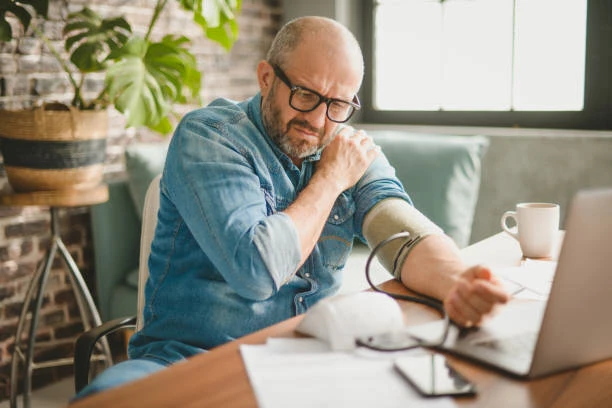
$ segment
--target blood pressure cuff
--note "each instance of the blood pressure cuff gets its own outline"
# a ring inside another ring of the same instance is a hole
[[[396,279],[400,280],[402,267],[406,257],[415,245],[428,235],[445,233],[440,228],[414,207],[404,200],[396,198],[388,198],[376,204],[366,215],[363,225],[363,232],[370,248],[374,248],[385,239],[397,233],[404,232],[409,232],[409,237],[396,239],[388,243],[378,251],[377,256],[382,265],[393,274]]]

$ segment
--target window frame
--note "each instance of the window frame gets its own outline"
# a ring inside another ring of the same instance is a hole
[[[377,123],[444,126],[477,126],[494,127],[608,130],[612,129],[612,34],[612,3],[608,0],[588,0],[587,15],[587,33],[585,78],[584,107],[582,111],[410,111],[381,111],[373,108],[373,56],[374,0],[361,0],[364,12],[362,16],[363,49],[366,68],[361,94],[362,108],[359,120],[364,123]]]

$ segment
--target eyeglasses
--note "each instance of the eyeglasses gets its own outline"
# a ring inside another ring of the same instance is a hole
[[[321,103],[325,103],[327,107],[326,112],[326,116],[332,121],[338,123],[343,123],[349,120],[355,111],[361,108],[360,102],[356,94],[352,102],[331,98],[327,98],[314,91],[304,87],[293,85],[279,66],[272,65],[276,76],[285,84],[290,88],[289,105],[294,109],[301,112],[310,112],[316,109]]]

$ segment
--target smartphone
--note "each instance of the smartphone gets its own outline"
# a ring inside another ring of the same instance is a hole
[[[431,353],[421,355],[409,356],[399,358],[394,361],[394,368],[422,395],[426,397],[447,396],[472,396],[476,394],[476,387],[452,367],[443,355]]]

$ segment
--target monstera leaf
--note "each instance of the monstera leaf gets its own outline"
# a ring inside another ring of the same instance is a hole
[[[0,0],[0,41],[11,41],[13,34],[12,29],[10,24],[7,20],[7,13],[15,16],[24,27],[24,31],[28,30],[31,20],[36,15],[32,15],[30,11],[32,9],[37,14],[46,18],[48,10],[48,0],[21,0],[17,1],[13,0]],[[27,5],[32,8],[28,10]]]
[[[122,48],[110,54],[109,57],[116,61],[107,71],[106,84],[110,100],[114,104],[115,108],[126,116],[127,126],[147,126],[164,133],[170,130],[169,116],[174,102],[186,102],[189,98],[194,99],[199,94],[200,84],[200,74],[197,68],[196,58],[185,47],[189,42],[187,38],[168,35],[159,42],[151,42],[141,38],[133,38]]]
[[[238,28],[237,15],[240,11],[241,5],[241,0],[180,0],[180,3],[183,8],[192,12],[194,21],[201,26],[208,38],[220,44],[227,50],[231,49],[238,36]]]
[[[169,133],[172,129],[170,118],[174,104],[196,101],[199,94],[201,78],[194,55],[188,50],[189,40],[182,36],[166,36],[160,41],[151,39],[157,22],[170,0],[156,0],[146,33],[143,38],[133,33],[129,23],[122,17],[104,18],[85,6],[80,11],[69,14],[63,31],[65,54],[55,49],[54,42],[47,38],[43,30],[37,30],[33,19],[38,16],[46,18],[49,0],[0,0],[0,41],[11,40],[13,35],[7,16],[18,19],[26,30],[32,25],[35,33],[58,61],[74,90],[74,95],[71,105],[79,109],[103,109],[111,105],[126,116],[127,126],[146,126],[163,134]],[[241,0],[177,0],[181,8],[190,13],[208,38],[229,50],[238,37],[238,16],[241,6]],[[94,97],[83,92],[87,74],[94,72],[106,72],[105,85]]]
[[[108,65],[107,57],[125,45],[131,32],[131,27],[123,17],[105,19],[87,7],[78,12],[70,14],[63,33],[66,37],[65,44],[65,49],[70,55],[70,60],[82,73],[103,71]]]

